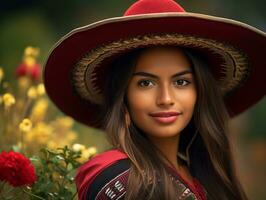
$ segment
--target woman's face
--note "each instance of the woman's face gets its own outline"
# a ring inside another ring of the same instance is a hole
[[[138,61],[134,72],[129,84],[127,92],[127,97],[130,116],[134,123],[150,138],[164,138],[177,136],[188,124],[192,117],[197,95],[196,94],[196,88],[191,66],[187,58],[181,50],[176,48],[159,47],[161,48],[152,48],[141,54]]]

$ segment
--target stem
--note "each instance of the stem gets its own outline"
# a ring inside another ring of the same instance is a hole
[[[6,183],[1,181],[0,182],[0,198],[2,196],[1,193],[2,192],[4,188]]]
[[[37,198],[42,200],[46,200],[45,199],[39,196],[33,194],[29,192],[24,189],[23,188],[23,192],[24,192],[29,195]]]
[[[4,132],[5,128],[5,123],[6,125],[5,121],[5,117],[3,107],[3,105],[0,105],[0,120],[1,118],[0,123],[0,133],[2,133],[5,138],[5,130]]]
[[[24,142],[23,133],[24,135],[23,131],[20,131],[21,135],[21,152],[24,153],[25,153],[24,150]]]
[[[4,107],[4,108],[3,112],[4,110],[3,114],[4,124],[3,122],[4,126],[3,129],[3,133],[6,137],[8,135],[7,130],[8,132],[7,125],[8,127],[8,122],[9,108]]]
[[[10,185],[6,182],[1,182],[1,183],[0,197],[2,197],[6,197],[7,195],[8,194],[14,190],[14,188],[12,187],[6,187],[5,189],[5,185]],[[1,199],[3,198],[0,198]]]
[[[6,182],[0,181],[0,189],[1,189],[4,187],[5,183]],[[2,190],[0,190],[0,191],[1,191]]]
[[[28,97],[26,97],[24,108],[22,112],[22,118],[25,118],[28,114],[30,106],[32,102],[32,99]]]
[[[74,199],[77,194],[77,190],[71,198],[71,200],[75,200]]]

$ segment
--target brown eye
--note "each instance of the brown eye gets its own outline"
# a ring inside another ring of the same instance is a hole
[[[150,87],[154,85],[154,83],[150,80],[140,80],[139,82],[138,80],[138,85],[141,87]]]
[[[190,82],[184,79],[181,79],[174,81],[174,85],[177,86],[185,86],[190,84]]]

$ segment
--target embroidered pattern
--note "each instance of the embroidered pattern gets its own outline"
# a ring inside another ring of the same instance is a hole
[[[126,186],[129,173],[129,169],[110,180],[100,191],[99,191],[95,199],[98,200],[118,200],[124,198],[126,193]],[[170,174],[169,175],[169,176],[174,183],[176,187],[177,195],[177,200],[204,200],[203,198],[198,195],[194,194],[192,190],[176,177],[175,177]]]
[[[126,190],[127,176],[128,178],[129,169],[127,170],[115,177],[111,180],[100,190],[95,199],[98,200],[117,200],[121,198],[125,195]]]
[[[194,194],[192,190],[188,187],[181,181],[177,178],[169,174],[170,177],[174,183],[176,187],[177,194],[178,200],[205,200],[203,199],[198,195]]]

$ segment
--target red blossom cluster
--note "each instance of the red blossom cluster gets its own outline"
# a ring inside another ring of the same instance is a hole
[[[38,80],[40,76],[41,71],[41,67],[40,64],[36,63],[32,65],[28,65],[27,63],[22,63],[17,67],[16,71],[16,75],[17,77],[28,76],[33,80]]]
[[[28,158],[19,153],[15,152],[12,151],[8,152],[3,151],[0,155],[0,181],[8,182],[11,185],[15,187],[26,185],[32,185],[37,179],[37,177],[35,173],[35,169]]]
[[[39,54],[39,50],[40,49],[29,46],[24,50],[24,54],[22,63],[20,63],[16,69],[16,76],[19,77],[27,76],[33,80],[33,81],[37,81],[40,77],[41,71],[41,67],[36,58],[37,58]]]

